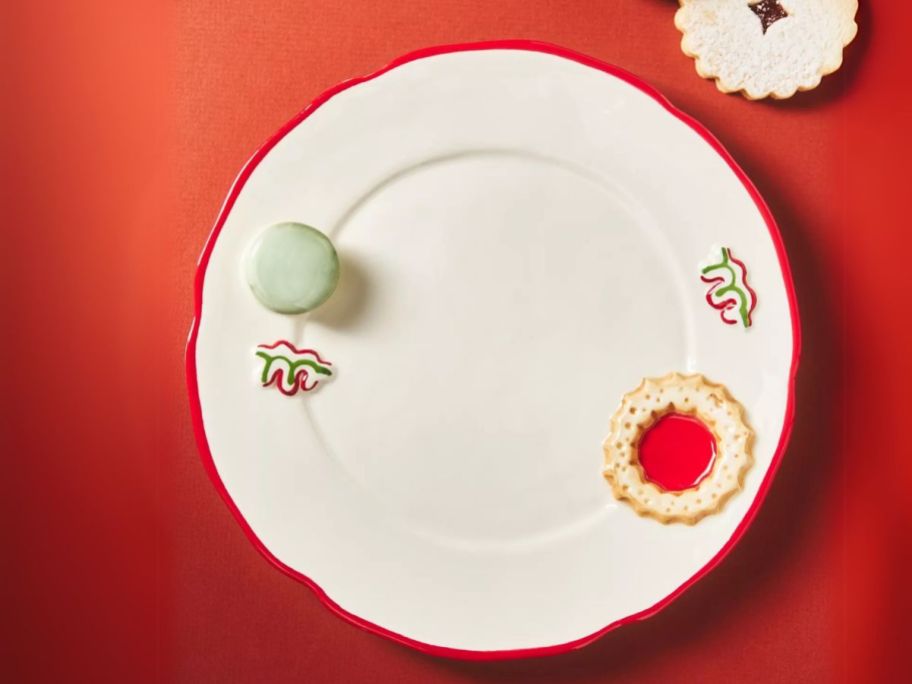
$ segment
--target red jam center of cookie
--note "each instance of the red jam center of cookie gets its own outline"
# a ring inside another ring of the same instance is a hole
[[[645,433],[638,446],[638,459],[647,479],[667,491],[678,491],[697,486],[711,470],[716,454],[716,441],[710,430],[699,420],[691,416],[674,413],[670,413],[658,419]]]
[[[778,0],[760,0],[762,1],[750,5],[750,9],[758,16],[761,22],[763,34],[776,22],[788,16],[786,10],[780,5]]]

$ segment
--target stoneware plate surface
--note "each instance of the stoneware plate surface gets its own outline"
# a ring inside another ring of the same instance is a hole
[[[255,154],[232,189],[201,258],[187,362],[192,409],[204,462],[221,494],[258,548],[283,571],[311,586],[329,607],[358,625],[423,650],[456,657],[495,658],[561,652],[587,643],[613,627],[655,613],[718,562],[738,539],[759,507],[783,451],[791,423],[799,330],[793,290],[779,232],[754,187],[710,133],[624,70],[557,48],[523,41],[432,48],[406,56],[372,76],[344,83],[320,97]],[[622,396],[646,377],[694,371],[725,385],[744,406],[755,432],[754,467],[723,511],[692,525],[658,523],[617,501],[602,476],[602,442]],[[323,307],[303,316],[274,313],[258,303],[244,280],[245,251],[263,227],[286,221],[304,222],[328,234],[338,251],[342,274],[337,290]],[[333,381],[291,397],[260,384],[257,346],[282,340],[314,350],[333,365]],[[722,244],[746,264],[757,301],[750,327],[727,323],[708,301],[699,266]]]

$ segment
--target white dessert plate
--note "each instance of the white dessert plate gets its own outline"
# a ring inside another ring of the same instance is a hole
[[[234,184],[201,257],[196,284],[196,314],[186,355],[191,404],[203,460],[221,494],[257,548],[282,571],[310,586],[332,610],[362,627],[422,650],[453,657],[500,658],[556,653],[583,645],[614,627],[655,613],[719,562],[743,533],[764,497],[785,447],[792,420],[799,334],[794,292],[778,229],[753,185],[712,135],[643,82],[620,69],[551,45],[511,41],[427,49],[405,56],[373,75],[344,83],[318,98],[255,154]],[[672,372],[700,373],[726,386],[744,407],[756,435],[745,487],[719,512],[693,525],[658,523],[617,501],[602,476],[602,443],[621,397],[644,379]],[[339,253],[342,275],[336,294],[312,314],[284,315],[262,307],[245,283],[244,260],[251,243],[264,227],[287,220],[309,224],[329,235]],[[332,365],[333,381],[289,396],[259,382],[263,365],[255,350],[280,341],[314,350]],[[723,245],[746,266],[757,303],[749,325],[709,304],[700,266]]]

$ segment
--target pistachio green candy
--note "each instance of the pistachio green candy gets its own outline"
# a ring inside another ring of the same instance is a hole
[[[327,300],[337,285],[340,270],[338,256],[330,240],[317,229],[298,223],[287,222],[272,225],[260,233],[251,245],[246,258],[246,275],[249,286],[258,300],[266,307],[280,313],[297,314],[311,311]]]

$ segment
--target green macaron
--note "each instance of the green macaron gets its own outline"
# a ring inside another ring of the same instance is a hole
[[[330,240],[319,230],[301,223],[285,222],[272,225],[261,232],[252,243],[246,256],[246,279],[253,293],[262,304],[273,311],[286,314],[298,314],[310,311],[324,303],[333,292],[338,282],[340,270],[339,260],[335,249]]]

